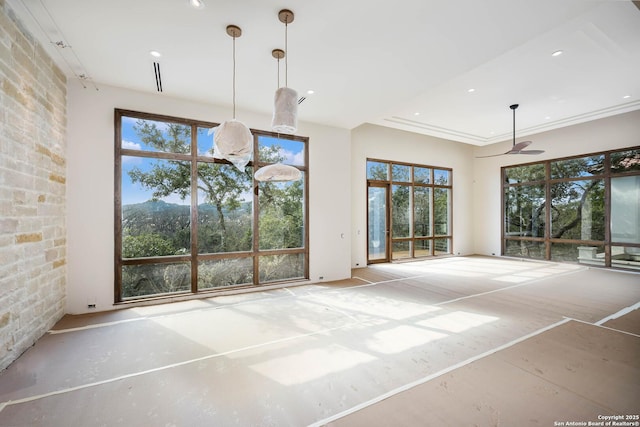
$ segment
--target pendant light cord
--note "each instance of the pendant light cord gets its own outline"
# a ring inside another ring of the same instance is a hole
[[[233,118],[235,121],[236,115],[236,49],[235,44],[236,38],[234,35],[233,40]]]
[[[515,114],[515,108],[513,108],[513,146],[515,146]]]
[[[288,58],[289,54],[288,47],[288,19],[289,18],[285,19],[285,87],[288,87]]]

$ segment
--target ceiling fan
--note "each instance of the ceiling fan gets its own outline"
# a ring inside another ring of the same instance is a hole
[[[531,141],[522,141],[516,144],[515,141],[515,110],[518,108],[519,104],[514,104],[509,107],[513,112],[513,144],[512,148],[508,151],[504,153],[493,155],[481,156],[477,156],[477,158],[482,158],[499,156],[511,154],[518,154],[537,155],[545,152],[543,150],[523,150],[527,147],[533,142]]]

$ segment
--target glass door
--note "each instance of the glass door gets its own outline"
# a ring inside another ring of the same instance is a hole
[[[389,184],[368,183],[368,216],[367,221],[368,263],[389,262],[389,244],[388,240],[389,234]]]

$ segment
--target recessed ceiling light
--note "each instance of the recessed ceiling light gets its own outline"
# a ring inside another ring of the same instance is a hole
[[[307,94],[311,95],[315,93],[315,91],[310,89],[310,90],[307,91]]]
[[[626,95],[622,97],[625,99],[627,99],[631,97],[631,95]]]
[[[153,50],[149,52],[151,56],[155,57],[157,58],[162,56],[160,52]]]
[[[189,0],[189,2],[190,6],[196,9],[203,9],[205,6],[204,2],[201,0]]]
[[[419,116],[420,114],[420,112],[416,112],[415,111],[414,116]]]
[[[469,88],[471,89],[468,89],[469,94],[470,93],[475,92],[475,89],[473,88]]]
[[[549,120],[552,118],[549,116],[545,116],[545,120]]]
[[[554,52],[553,51],[552,56],[555,57],[559,56],[563,54],[563,51],[562,50],[558,50]]]

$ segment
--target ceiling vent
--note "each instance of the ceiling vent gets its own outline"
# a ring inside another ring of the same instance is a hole
[[[160,64],[157,62],[153,62],[154,66],[155,78],[157,90],[158,92],[162,92],[163,91],[162,86],[161,76],[160,69]]]

